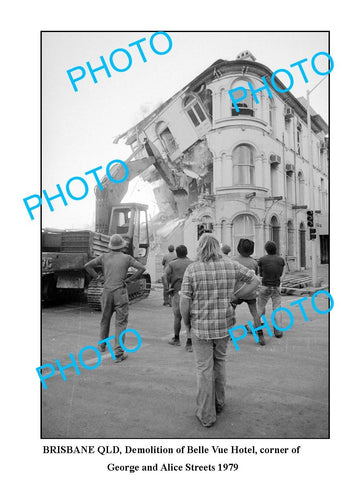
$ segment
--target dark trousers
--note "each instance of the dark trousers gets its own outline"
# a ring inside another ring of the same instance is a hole
[[[174,318],[174,335],[175,337],[179,337],[181,328],[181,323],[182,317],[180,311],[180,296],[178,292],[175,292],[172,298],[172,307]],[[187,338],[189,339],[191,338],[191,334],[189,334]]]
[[[238,299],[235,303],[235,305],[240,305],[244,302],[246,302],[248,306],[249,311],[251,314],[253,318],[255,327],[259,327],[261,324],[261,319],[256,306],[256,299]],[[236,310],[236,306],[235,307]]]
[[[171,298],[168,292],[168,287],[166,277],[163,273],[162,277],[163,289],[163,303],[171,305]]]
[[[115,325],[115,343],[114,352],[116,357],[121,356],[124,352],[119,343],[119,335],[127,328],[129,308],[128,299],[128,293],[126,287],[122,287],[113,291],[106,289],[104,289],[101,300],[102,308],[102,317],[100,325],[100,341],[108,337],[109,337],[110,324],[113,313],[116,312]],[[124,344],[125,335],[124,334],[120,342]]]

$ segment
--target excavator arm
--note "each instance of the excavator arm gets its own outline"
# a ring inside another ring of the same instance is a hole
[[[129,175],[127,180],[121,183],[114,183],[106,176],[101,179],[102,189],[101,191],[97,185],[95,189],[96,201],[96,223],[95,230],[101,233],[108,234],[110,217],[113,206],[119,205],[127,192],[128,188],[128,182],[142,173],[153,164],[159,173],[172,191],[176,190],[176,185],[174,177],[167,163],[163,158],[157,148],[147,139],[144,144],[139,146],[130,156],[125,162],[129,170]],[[114,163],[110,170],[110,175],[117,180],[124,177],[126,172],[123,166],[119,163]],[[134,158],[142,154],[146,154],[141,158]]]

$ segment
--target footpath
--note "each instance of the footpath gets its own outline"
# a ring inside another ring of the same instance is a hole
[[[329,264],[319,265],[317,269],[317,282],[316,286],[312,286],[312,271],[310,268],[303,271],[289,272],[286,273],[285,279],[282,285],[281,292],[284,295],[305,295],[309,296],[313,295],[316,291],[323,290],[329,290]]]

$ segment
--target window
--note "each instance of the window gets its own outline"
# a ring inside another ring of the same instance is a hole
[[[287,171],[286,174],[286,198],[288,202],[293,202],[293,171]]]
[[[207,115],[210,120],[212,119],[212,91],[209,89],[204,89],[200,94],[199,92],[199,97],[203,105],[204,109],[204,111]]]
[[[190,95],[185,99],[184,104],[184,108],[195,127],[197,127],[201,124],[208,120],[207,116],[203,108],[196,97],[192,95]]]
[[[294,231],[293,224],[291,220],[289,220],[287,224],[288,236],[287,240],[288,242],[288,247],[287,252],[288,250],[288,256],[294,256]]]
[[[139,239],[139,244],[142,245],[148,244],[149,240],[148,235],[147,213],[145,210],[141,210],[140,213],[140,220]]]
[[[232,155],[233,165],[233,185],[254,185],[254,156],[252,147],[242,144],[235,148]]]
[[[302,155],[302,147],[301,149],[302,141],[302,126],[300,122],[298,120],[297,125],[297,153],[298,155]]]
[[[304,205],[304,178],[303,173],[301,170],[298,174],[298,205]]]
[[[233,103],[232,104],[232,116],[244,115],[249,116],[254,116],[253,105],[253,97],[249,88],[248,82],[244,80],[236,80],[232,85],[232,89],[236,88],[241,87],[247,91],[247,95],[241,102],[237,102],[238,99],[244,96],[244,91],[242,90],[233,92],[233,96],[238,107],[239,111],[237,112]]]
[[[254,219],[251,215],[243,214],[238,216],[234,219],[233,226],[234,251],[236,251],[237,246],[241,238],[246,238],[254,241],[256,246],[255,237],[255,223]]]
[[[276,216],[272,216],[270,223],[270,240],[274,242],[276,242],[275,243],[277,247],[277,254],[279,254],[280,250],[280,226],[278,220]]]
[[[321,178],[321,209],[324,213],[325,210],[327,210],[327,194],[325,188],[325,182],[323,178]]]
[[[273,135],[275,132],[275,106],[274,101],[273,99],[269,99],[269,125],[271,126]]]
[[[132,227],[131,218],[131,209],[127,208],[120,208],[122,209],[115,208],[112,212],[110,222],[110,231],[114,231],[120,235],[124,234],[128,234]]]
[[[271,189],[271,195],[274,196],[278,196],[279,194],[278,182],[279,174],[278,176],[279,168],[279,164],[277,163],[271,163],[270,166]]]
[[[164,148],[170,155],[176,151],[179,148],[168,126],[162,121],[157,124],[156,128],[156,132]]]

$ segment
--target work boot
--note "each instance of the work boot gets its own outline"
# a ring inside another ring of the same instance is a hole
[[[264,346],[265,345],[265,341],[263,332],[261,331],[258,332],[259,342],[261,346]]]
[[[283,332],[278,330],[274,328],[274,334],[276,338],[281,338],[283,336]]]
[[[124,353],[115,359],[113,363],[120,363],[126,359],[127,357],[128,359],[128,355],[125,353]]]

